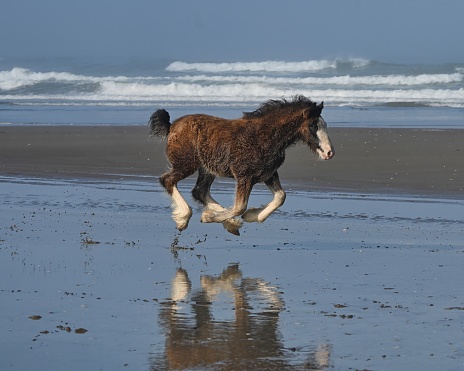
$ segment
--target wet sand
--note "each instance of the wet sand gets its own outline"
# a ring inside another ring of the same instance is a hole
[[[289,149],[286,161],[279,171],[283,184],[307,190],[433,195],[462,198],[464,194],[464,173],[462,166],[464,159],[464,130],[371,129],[347,128],[329,128],[329,133],[336,149],[336,155],[332,161],[317,161],[303,144]],[[36,127],[32,126],[10,127],[0,127],[0,174],[15,175],[78,178],[116,178],[124,179],[159,175],[168,168],[164,153],[165,143],[148,137],[147,128],[142,126],[102,126],[90,127],[48,126]]]
[[[214,369],[296,370],[303,369],[435,369],[458,370],[464,368],[464,288],[461,283],[464,278],[464,204],[462,196],[463,131],[436,131],[373,129],[332,129],[330,133],[338,152],[331,162],[316,161],[302,145],[291,149],[280,174],[288,194],[286,204],[263,224],[244,224],[240,238],[229,234],[220,225],[199,223],[200,210],[194,206],[194,215],[188,229],[178,235],[170,216],[169,201],[154,178],[166,169],[162,143],[148,138],[144,127],[1,127],[0,138],[0,369],[37,369],[131,369],[135,370]],[[213,191],[219,202],[229,205],[232,199],[232,184],[220,181]],[[253,207],[270,201],[270,194],[262,187],[257,187],[250,201]],[[193,180],[184,181],[181,192],[188,196]]]

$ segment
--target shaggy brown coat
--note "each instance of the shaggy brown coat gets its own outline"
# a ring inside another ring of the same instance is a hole
[[[298,142],[306,143],[315,152],[325,152],[321,147],[319,131],[325,131],[320,119],[323,103],[319,105],[302,96],[297,96],[292,101],[282,100],[272,100],[263,104],[255,111],[243,114],[241,119],[230,120],[202,114],[189,115],[179,118],[171,124],[169,114],[164,110],[158,110],[152,114],[149,122],[152,136],[167,138],[166,154],[172,168],[160,177],[160,182],[173,199],[174,215],[179,231],[186,228],[192,211],[178,193],[176,185],[179,181],[193,174],[198,170],[199,174],[197,182],[192,192],[193,198],[207,208],[202,217],[202,222],[222,222],[229,232],[237,234],[242,222],[231,219],[240,215],[247,221],[264,221],[272,211],[283,203],[285,196],[280,184],[277,171],[284,161],[286,148]],[[275,195],[279,192],[278,206],[271,211],[267,210],[259,219],[256,211],[262,212],[265,208],[246,211],[248,198],[252,188],[257,182],[264,182]],[[210,196],[209,191],[215,176],[235,178],[237,182],[235,206],[230,209],[224,209]],[[326,159],[333,157],[333,150],[330,144]]]

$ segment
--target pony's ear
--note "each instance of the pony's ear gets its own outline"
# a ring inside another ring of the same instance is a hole
[[[314,117],[316,116],[320,116],[321,113],[323,108],[323,102],[317,106],[316,103],[312,102],[310,105],[309,110],[310,116]]]

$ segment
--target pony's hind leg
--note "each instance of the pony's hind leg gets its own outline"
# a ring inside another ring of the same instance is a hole
[[[204,206],[205,206],[206,210],[211,210],[215,212],[220,212],[226,210],[211,196],[210,191],[210,187],[216,177],[212,174],[208,173],[204,168],[200,168],[198,178],[195,186],[192,192],[193,198]],[[235,235],[240,235],[239,229],[243,224],[241,220],[237,218],[231,218],[223,221],[222,223],[225,229],[229,232]]]
[[[283,205],[286,195],[280,183],[279,177],[276,171],[271,178],[265,182],[265,183],[271,191],[274,196],[273,200],[266,206],[261,208],[251,208],[246,211],[241,217],[247,222],[258,222],[262,223],[278,208]]]
[[[192,173],[185,174],[177,172],[172,168],[171,170],[161,176],[160,181],[161,185],[166,189],[167,193],[171,196],[172,202],[172,217],[176,224],[177,229],[181,231],[185,230],[188,226],[189,221],[192,215],[192,210],[180,193],[177,187],[177,183],[191,174]]]

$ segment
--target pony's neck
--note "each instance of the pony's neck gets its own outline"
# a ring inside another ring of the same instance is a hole
[[[303,117],[301,113],[297,113],[288,116],[281,120],[278,119],[275,132],[276,140],[281,143],[280,147],[284,150],[290,146],[295,144],[298,142],[303,140],[301,133],[301,126],[303,121]]]

